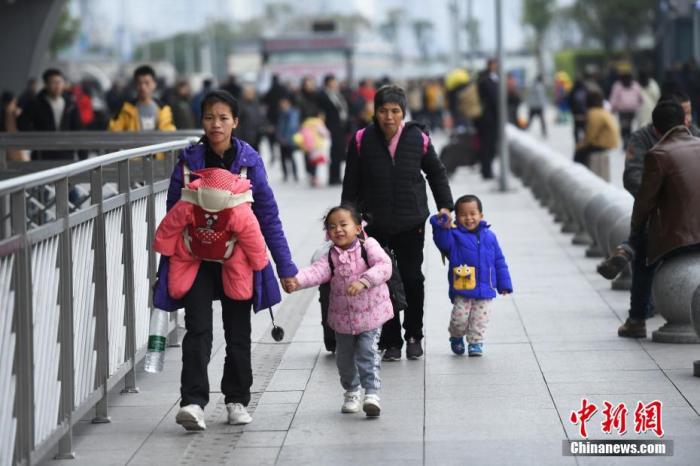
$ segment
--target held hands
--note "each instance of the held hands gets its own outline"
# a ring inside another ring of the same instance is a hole
[[[364,283],[360,281],[355,281],[348,286],[347,292],[348,296],[355,296],[359,294],[364,291],[366,287]]]
[[[452,225],[452,218],[451,213],[448,209],[444,208],[443,208],[439,210],[438,215],[438,223],[443,227],[441,228],[450,229]]]
[[[287,278],[282,278],[280,279],[281,285],[285,292],[290,293],[291,293],[299,289],[299,284],[298,280],[294,277],[289,277]]]

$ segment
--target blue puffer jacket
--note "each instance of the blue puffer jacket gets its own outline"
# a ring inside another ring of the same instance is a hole
[[[299,270],[292,260],[288,244],[282,228],[277,204],[268,182],[262,158],[248,143],[232,137],[232,143],[236,149],[237,155],[230,168],[231,172],[238,174],[242,167],[247,167],[247,176],[252,185],[254,201],[252,207],[260,225],[264,237],[277,268],[277,272],[280,277],[295,277]],[[168,211],[180,198],[183,185],[183,163],[192,171],[204,168],[206,147],[204,144],[195,144],[181,151],[178,162],[171,176],[166,203]],[[281,299],[278,285],[270,264],[261,272],[255,272],[253,305],[256,311],[261,310],[278,303]],[[168,267],[167,258],[162,257],[158,274],[158,280],[154,292],[154,306],[169,311],[183,307],[181,301],[170,298],[167,293],[167,281]]]
[[[430,222],[433,227],[433,239],[439,250],[449,258],[448,280],[450,285],[449,296],[453,301],[455,294],[474,299],[491,299],[496,297],[496,292],[513,292],[511,280],[506,262],[496,237],[486,222],[482,220],[476,230],[472,232],[460,225],[447,229],[443,228],[438,219],[438,215],[430,217]],[[453,269],[463,265],[475,267],[476,286],[470,290],[458,290],[454,288]]]

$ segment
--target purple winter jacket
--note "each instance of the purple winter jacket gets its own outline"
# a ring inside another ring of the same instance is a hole
[[[298,272],[297,266],[293,263],[287,241],[283,231],[278,208],[274,195],[268,183],[263,161],[259,154],[247,143],[234,137],[232,143],[236,149],[237,155],[230,168],[230,172],[238,174],[243,166],[248,168],[247,175],[252,185],[254,201],[252,207],[260,226],[267,245],[270,250],[280,277],[294,277]],[[168,211],[180,198],[183,185],[183,163],[192,171],[205,168],[205,144],[200,143],[189,147],[181,151],[178,162],[171,176],[166,203]],[[270,263],[262,272],[255,272],[253,305],[256,312],[281,302],[281,297],[278,284]],[[154,306],[167,311],[171,311],[184,307],[182,301],[171,298],[167,291],[167,279],[169,266],[167,257],[161,257],[158,274],[158,279],[154,287]]]

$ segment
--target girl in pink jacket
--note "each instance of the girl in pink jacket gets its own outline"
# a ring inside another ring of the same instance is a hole
[[[390,258],[375,239],[363,237],[360,216],[354,208],[347,206],[340,206],[330,209],[324,220],[325,229],[333,245],[328,253],[306,268],[301,269],[287,290],[289,292],[330,282],[331,289],[328,316],[328,324],[336,333],[336,360],[342,386],[346,390],[341,413],[357,413],[360,409],[361,386],[366,391],[362,407],[367,416],[378,417],[381,411],[378,393],[380,386],[380,358],[378,343],[382,325],[393,317],[394,313],[386,283],[392,275],[392,264]]]

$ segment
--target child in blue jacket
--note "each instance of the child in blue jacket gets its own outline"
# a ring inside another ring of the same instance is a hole
[[[438,248],[449,260],[448,278],[449,282],[449,295],[453,305],[449,328],[451,348],[454,353],[460,355],[465,353],[464,338],[465,333],[467,338],[469,356],[481,356],[483,351],[483,337],[489,318],[489,307],[491,300],[496,297],[496,290],[501,294],[505,295],[512,292],[511,280],[506,262],[494,233],[490,230],[490,226],[483,218],[483,209],[481,200],[476,195],[466,195],[459,198],[455,204],[456,221],[453,226],[448,216],[433,215],[430,219],[433,230],[433,239]]]

